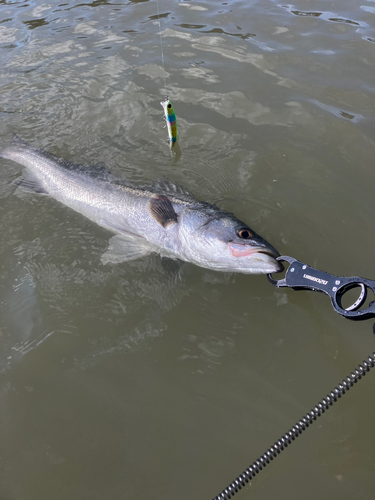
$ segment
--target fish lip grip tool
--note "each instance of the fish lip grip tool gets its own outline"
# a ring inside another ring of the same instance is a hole
[[[332,305],[336,312],[348,319],[355,320],[364,320],[375,316],[375,301],[371,302],[366,309],[359,309],[365,303],[367,296],[367,289],[370,288],[375,294],[375,281],[359,277],[339,277],[313,268],[289,256],[281,256],[277,258],[278,261],[287,262],[290,264],[283,279],[275,280],[270,273],[267,276],[269,281],[277,287],[288,287],[297,290],[308,290],[322,292],[330,296]],[[348,290],[360,287],[360,292],[359,296],[355,302],[347,308],[343,308],[342,303],[342,298]]]

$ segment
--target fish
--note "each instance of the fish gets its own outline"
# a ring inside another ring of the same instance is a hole
[[[16,136],[11,145],[0,152],[0,157],[16,162],[26,167],[24,174],[14,182],[24,190],[53,198],[115,234],[110,240],[108,250],[101,259],[104,264],[130,261],[156,252],[162,256],[187,262],[212,270],[250,274],[267,274],[281,271],[283,267],[276,259],[279,255],[278,251],[233,214],[205,201],[200,201],[178,184],[164,177],[148,185],[135,185],[114,175],[104,164],[89,166],[78,165],[31,146]]]
[[[160,103],[163,108],[168,131],[169,141],[171,149],[174,147],[177,141],[177,121],[175,112],[171,102],[166,95],[166,99]]]

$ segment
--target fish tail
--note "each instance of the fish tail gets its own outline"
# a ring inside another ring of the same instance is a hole
[[[12,142],[10,146],[2,150],[0,150],[0,157],[6,159],[13,159],[12,154],[13,152],[21,150],[25,148],[32,148],[16,134],[14,134]]]
[[[0,157],[6,159],[10,159],[9,153],[8,152],[8,148],[1,150],[0,151]]]

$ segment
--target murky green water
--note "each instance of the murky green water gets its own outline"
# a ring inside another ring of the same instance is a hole
[[[100,264],[111,234],[51,199],[18,193],[12,183],[22,170],[18,165],[1,159],[0,180],[1,252],[0,312],[0,496],[2,500],[212,499],[252,462],[375,349],[371,322],[352,323],[337,316],[325,295],[274,289],[264,276],[239,276],[222,274],[152,256],[119,265]],[[182,2],[159,0],[167,89],[177,113],[182,154],[178,163],[170,157],[160,101],[165,94],[156,1],[84,3],[0,0],[0,148],[9,144],[13,133],[57,155],[85,164],[103,161],[117,174],[142,183],[166,175],[207,201],[215,202],[244,220],[283,253],[338,275],[360,275],[374,279],[374,95],[375,1],[301,1],[293,6],[272,1]],[[375,376],[370,374],[239,494],[237,499],[373,499]]]

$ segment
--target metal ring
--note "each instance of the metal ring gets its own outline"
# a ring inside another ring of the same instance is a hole
[[[284,278],[279,280],[275,280],[272,275],[272,273],[270,273],[266,275],[269,281],[269,282],[277,287],[287,287],[288,285],[286,284],[285,277]],[[288,256],[280,256],[276,258],[277,261],[282,262],[287,262],[291,264],[296,261],[296,259]]]
[[[367,291],[365,285],[362,283],[358,283],[358,284],[361,288],[361,292],[357,300],[350,306],[346,308],[345,307],[345,311],[354,311],[359,307],[360,307],[365,300],[367,295]]]

